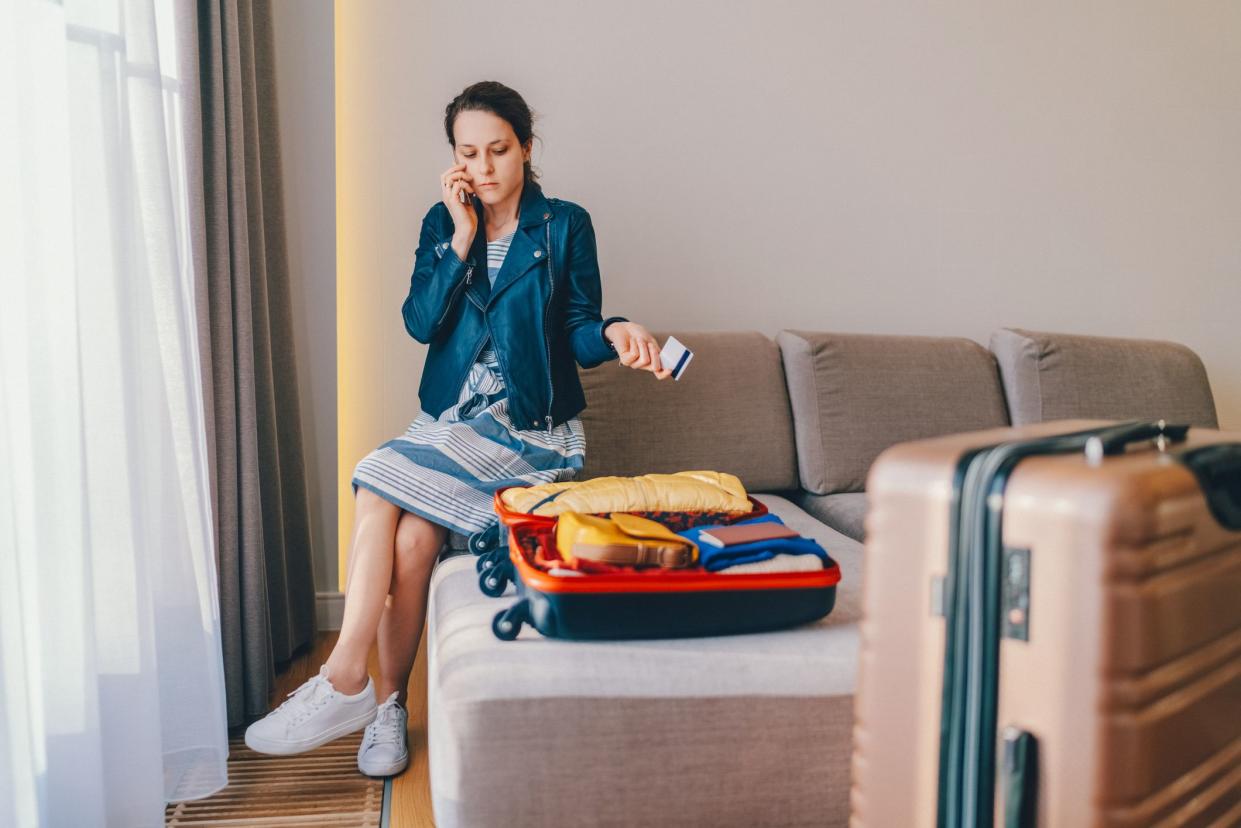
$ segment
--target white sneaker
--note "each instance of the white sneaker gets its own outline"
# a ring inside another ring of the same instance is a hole
[[[252,723],[245,732],[245,743],[252,750],[268,754],[285,755],[302,753],[362,728],[375,719],[377,709],[372,678],[368,676],[366,686],[357,694],[347,695],[336,690],[327,677],[327,665],[323,664],[317,675],[289,694],[289,698],[265,717]]]
[[[367,727],[358,752],[358,769],[368,776],[391,776],[399,773],[407,766],[409,758],[407,743],[407,711],[395,701],[399,694],[394,691],[378,708],[374,721]]]

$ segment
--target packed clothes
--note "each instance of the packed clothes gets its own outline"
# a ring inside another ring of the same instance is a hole
[[[604,517],[574,512],[565,512],[559,516],[556,528],[556,544],[558,553],[563,560],[571,563],[580,559],[616,565],[654,565],[663,568],[682,568],[694,566],[698,557],[696,545],[682,538],[670,529],[655,521],[638,516],[617,512]]]
[[[812,555],[819,563],[820,568],[830,565],[830,557],[817,541],[803,536],[764,540],[721,547],[700,543],[700,532],[721,527],[713,525],[703,525],[681,531],[676,534],[698,545],[700,563],[708,571],[722,571],[735,566],[769,561],[780,555]],[[766,522],[783,523],[778,516],[770,513],[759,517],[730,524],[736,526]],[[768,564],[768,572],[773,565]]]
[[[702,470],[671,473],[655,473],[632,477],[609,476],[583,481],[562,481],[526,487],[516,487],[503,491],[500,497],[506,507],[517,513],[550,516],[570,511],[591,514],[618,512],[705,512],[747,513],[755,509],[738,477],[725,472]]]
[[[762,574],[800,572],[820,570],[824,569],[824,564],[816,555],[779,553],[766,560],[731,565],[717,571],[720,575]]]

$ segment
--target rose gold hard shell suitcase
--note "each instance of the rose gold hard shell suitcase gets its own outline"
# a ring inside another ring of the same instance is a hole
[[[921,440],[896,446],[880,455],[869,474],[861,664],[855,711],[852,807],[853,826],[1062,826],[1241,825],[1241,434],[1104,421],[1062,421]],[[1063,442],[1057,455],[1028,457],[1012,466],[1004,486],[972,490],[964,468],[983,448],[1053,437]],[[991,550],[982,535],[988,509],[995,522]],[[1091,442],[1086,432],[1107,426],[1103,439]],[[995,686],[988,704],[986,675]]]

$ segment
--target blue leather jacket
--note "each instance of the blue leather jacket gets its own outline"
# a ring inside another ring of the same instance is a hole
[[[456,402],[471,367],[489,335],[495,348],[508,395],[510,417],[516,430],[550,429],[577,415],[587,405],[574,362],[588,369],[618,356],[601,332],[613,321],[629,321],[623,317],[601,318],[601,286],[594,230],[587,210],[572,202],[544,196],[537,182],[523,184],[518,217],[519,224],[493,287],[487,276],[485,226],[481,202],[474,200],[479,226],[466,261],[462,261],[450,245],[455,225],[446,205],[438,201],[423,218],[409,293],[401,309],[407,331],[414,339],[429,346],[418,394],[423,411],[437,417]]]

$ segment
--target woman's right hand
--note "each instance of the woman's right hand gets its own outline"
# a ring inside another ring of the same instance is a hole
[[[442,198],[449,211],[454,223],[454,237],[458,237],[468,242],[473,240],[477,224],[477,217],[472,198],[474,192],[471,178],[465,171],[466,164],[462,163],[452,166],[441,175]],[[461,191],[467,194],[465,204],[460,200]]]

